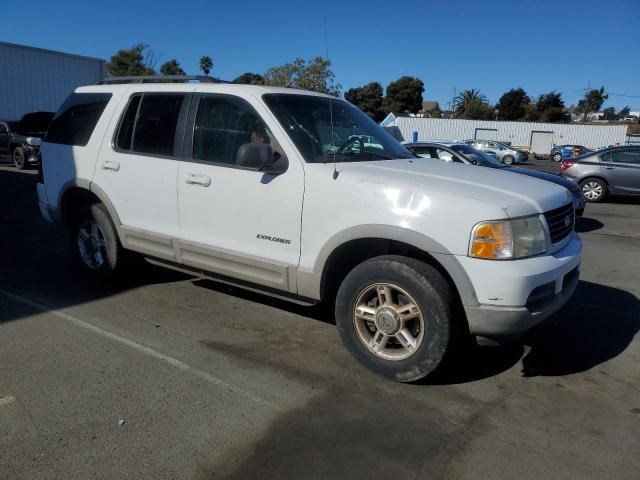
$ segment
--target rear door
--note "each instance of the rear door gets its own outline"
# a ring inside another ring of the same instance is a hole
[[[178,154],[181,150],[184,125],[191,93],[154,91],[134,93],[121,101],[126,104],[118,119],[114,117],[111,138],[106,138],[96,168],[94,183],[104,191],[112,203],[121,221],[121,240],[126,248],[169,260],[176,260],[174,242],[178,235],[178,217],[176,184],[178,168]]]
[[[619,149],[601,157],[603,161],[601,167],[614,193],[627,194],[640,194],[640,149]]]

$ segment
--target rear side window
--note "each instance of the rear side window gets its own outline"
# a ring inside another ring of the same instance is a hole
[[[137,116],[133,129],[133,138],[131,144],[131,151],[144,154],[167,156],[173,156],[176,132],[179,117],[185,95],[180,93],[177,94],[144,94],[137,109]],[[123,122],[130,121],[134,104],[130,104],[128,109],[123,118]],[[122,130],[123,138],[122,143],[126,143],[127,132]],[[118,137],[118,146],[120,143],[120,137]]]
[[[613,161],[617,163],[625,163],[640,164],[640,150],[623,150],[619,151],[613,152]]]
[[[102,114],[112,95],[109,93],[75,93],[69,96],[60,108],[49,125],[47,133],[44,139],[45,142],[79,146],[85,146],[88,142],[98,121]]]
[[[141,97],[139,94],[131,98],[128,105],[125,113],[120,123],[116,144],[119,149],[126,150],[131,150],[134,126],[137,115]]]

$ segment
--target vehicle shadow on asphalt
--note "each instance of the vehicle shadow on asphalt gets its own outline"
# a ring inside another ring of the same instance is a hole
[[[460,384],[475,381],[494,376],[510,369],[522,361],[522,377],[570,375],[583,372],[612,359],[624,352],[640,329],[640,302],[636,296],[626,291],[580,280],[576,293],[563,309],[529,332],[520,340],[510,344],[498,346],[473,346],[452,356],[436,371],[421,383],[432,385]]]
[[[576,232],[581,233],[586,233],[598,230],[604,227],[603,223],[593,218],[585,217],[580,217],[576,219],[575,226]]]

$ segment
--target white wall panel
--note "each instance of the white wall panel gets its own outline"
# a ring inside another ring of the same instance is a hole
[[[78,86],[94,83],[105,76],[105,61],[100,59],[80,56],[0,42],[0,119],[18,120],[24,113],[35,111],[56,111],[65,98]]]
[[[460,119],[442,119],[403,117],[397,117],[388,127],[397,127],[404,140],[411,141],[413,132],[418,132],[418,140],[446,140],[450,141],[481,138],[483,130],[495,130],[495,139],[510,142],[514,145],[528,146],[532,144],[533,132],[553,132],[553,144],[579,144],[591,148],[625,143],[627,127],[623,125],[585,125],[521,122],[464,120]],[[534,153],[549,154],[548,150]]]

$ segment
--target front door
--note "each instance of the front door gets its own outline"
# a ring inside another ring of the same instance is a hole
[[[179,245],[182,263],[203,270],[294,293],[296,292],[295,277],[292,270],[299,263],[301,221],[304,181],[303,167],[291,145],[271,115],[262,104],[250,97],[244,98],[232,95],[203,93],[195,98],[189,113],[188,132],[185,138],[185,160],[180,162],[178,177],[178,197],[180,228]],[[239,167],[236,163],[236,154],[241,144],[252,143],[270,143],[277,155],[287,155],[289,166],[285,173],[275,176]]]

